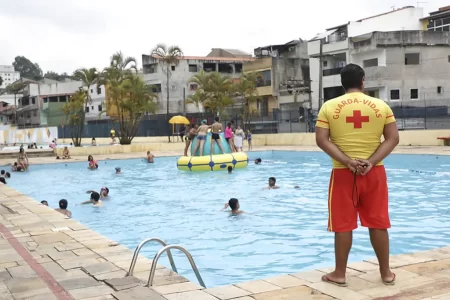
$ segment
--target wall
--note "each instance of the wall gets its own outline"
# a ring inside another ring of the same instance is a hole
[[[98,87],[100,90],[100,94],[97,93],[97,85],[92,85],[94,86],[91,86],[88,92],[92,102],[89,106],[89,112],[85,113],[86,120],[90,120],[107,119],[108,117],[106,113],[104,113],[100,116],[101,111],[106,109],[106,102],[105,98],[106,92],[105,86],[102,85]],[[102,105],[102,110],[99,110],[99,105]]]
[[[400,9],[394,12],[390,12],[377,16],[372,17],[361,21],[352,21],[348,26],[348,36],[353,37],[369,33],[375,31],[386,31],[409,30],[422,30],[423,26],[420,20],[424,15],[423,8],[409,8],[405,9]]]
[[[49,144],[53,139],[58,138],[58,131],[57,127],[44,127],[40,128],[20,129],[13,127],[6,126],[2,126],[2,128],[0,131],[0,143],[6,143],[10,144],[15,143],[31,144],[29,143],[45,144]]]
[[[349,57],[349,63],[353,63],[359,65],[364,68],[363,61],[365,60],[377,58],[378,60],[378,66],[386,66],[387,61],[386,58],[386,49],[380,48],[379,48],[365,52],[355,53],[350,52]]]
[[[82,85],[82,82],[77,81],[73,81],[71,82],[65,82],[48,84],[44,84],[38,85],[39,89],[39,95],[43,96],[52,95],[61,95],[72,94],[76,92]],[[30,93],[30,95],[34,95],[36,94]]]

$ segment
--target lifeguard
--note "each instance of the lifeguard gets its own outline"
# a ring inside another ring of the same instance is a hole
[[[370,97],[363,93],[365,73],[362,68],[354,64],[349,64],[341,71],[341,83],[347,94],[340,97],[327,101],[320,110],[316,125],[316,144],[331,157],[333,164],[329,187],[328,204],[329,213],[328,230],[335,233],[335,246],[336,266],[334,271],[323,276],[321,280],[340,286],[346,286],[346,272],[347,262],[352,243],[352,231],[357,228],[357,222],[358,214],[362,226],[369,228],[371,242],[379,262],[380,271],[382,282],[387,285],[393,285],[395,281],[395,274],[391,272],[389,264],[389,238],[387,230],[391,226],[388,211],[388,191],[386,174],[382,160],[391,153],[399,141],[397,125],[392,111],[388,105],[382,100]],[[385,140],[381,143],[380,139],[383,134]]]

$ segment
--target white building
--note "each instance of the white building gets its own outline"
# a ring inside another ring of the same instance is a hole
[[[3,89],[10,84],[20,79],[20,73],[15,71],[14,66],[10,65],[0,65],[0,76],[3,80],[3,83],[0,85],[0,89]]]
[[[312,97],[312,108],[316,111],[323,102],[343,94],[340,78],[340,72],[347,63],[354,63],[359,64],[363,67],[367,67],[374,66],[375,62],[377,66],[384,66],[389,63],[386,57],[386,49],[382,47],[373,47],[365,51],[353,51],[353,44],[359,41],[370,40],[373,32],[410,31],[418,31],[423,30],[423,24],[420,19],[423,17],[423,9],[410,6],[356,21],[352,21],[342,25],[327,29],[326,32],[317,36],[308,43],[308,54],[310,58],[310,70]],[[373,94],[387,101],[387,88],[379,88],[377,93]],[[323,89],[320,104],[319,101],[320,94],[319,88],[321,76]],[[322,58],[322,74],[320,74],[320,58]]]
[[[91,102],[86,108],[85,115],[87,121],[91,121],[109,119],[109,118],[106,114],[101,112],[106,111],[106,99],[105,101],[106,94],[106,90],[104,85],[99,86],[95,85],[91,85],[89,92],[88,90]]]

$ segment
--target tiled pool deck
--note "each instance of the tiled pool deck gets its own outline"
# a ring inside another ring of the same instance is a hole
[[[450,299],[450,247],[391,257],[391,264],[397,277],[395,286],[384,286],[380,280],[376,259],[349,264],[348,275],[349,287],[343,288],[321,282],[321,276],[332,269],[314,270],[222,287],[205,289],[161,266],[157,269],[153,288],[143,287],[148,279],[151,261],[143,257],[139,257],[135,270],[134,277],[125,277],[133,254],[131,250],[110,240],[72,219],[68,219],[50,208],[41,205],[35,200],[5,185],[0,185],[0,300],[18,299],[41,300],[101,300],[105,299],[134,300],[142,299],[151,300],[226,300],[230,299],[249,300],[276,300],[341,299],[345,300],[374,299]],[[396,149],[400,153],[423,154],[428,153],[445,155],[450,154],[449,147],[408,147]],[[287,150],[310,151],[317,150],[312,147],[259,147],[254,150]],[[122,159],[142,156],[142,154],[129,153],[116,155],[96,156],[97,159]],[[55,158],[35,158],[30,163],[55,163]],[[176,155],[176,153],[155,153],[156,156]],[[71,159],[85,161],[85,157]]]

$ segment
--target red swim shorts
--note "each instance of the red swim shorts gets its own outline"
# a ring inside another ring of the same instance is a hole
[[[374,229],[387,229],[391,227],[388,211],[388,190],[386,172],[384,166],[374,166],[365,176],[356,175],[356,182],[354,173],[347,169],[333,169],[331,174],[329,187],[328,204],[329,215],[328,222],[328,230],[334,232],[346,232],[354,230],[358,227],[357,222],[358,215],[362,226]]]

